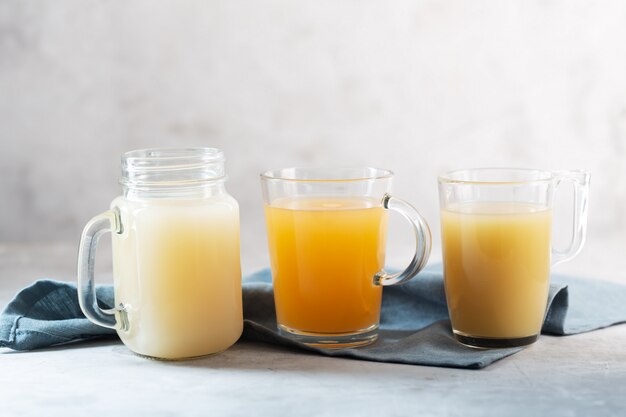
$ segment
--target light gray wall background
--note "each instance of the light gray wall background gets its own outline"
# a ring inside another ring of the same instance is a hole
[[[458,167],[515,166],[554,169],[584,168],[593,172],[589,240],[626,241],[626,1],[542,0],[483,1],[429,0],[345,0],[171,1],[1,0],[0,9],[0,242],[76,241],[86,220],[104,209],[119,192],[119,154],[134,148],[166,146],[209,146],[222,148],[227,154],[228,188],[241,204],[243,257],[266,257],[265,240],[258,174],[264,169],[286,166],[374,165],[395,170],[395,193],[417,206],[430,221],[438,245],[437,173]],[[410,240],[397,219],[398,254],[410,253]]]

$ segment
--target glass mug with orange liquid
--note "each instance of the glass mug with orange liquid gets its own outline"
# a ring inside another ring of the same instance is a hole
[[[438,177],[439,188],[445,292],[454,336],[459,342],[474,347],[490,348],[529,345],[537,340],[545,317],[548,298],[550,267],[573,258],[581,249],[585,241],[589,183],[589,174],[583,171],[553,172],[525,169],[510,169],[486,168],[454,171]],[[568,247],[563,251],[552,248],[552,209],[556,188],[564,181],[572,183],[574,188],[574,210],[572,239]]]
[[[412,206],[405,202],[389,195],[393,173],[389,170],[370,168],[340,169],[311,169],[290,168],[265,172],[261,175],[278,327],[281,334],[309,345],[324,348],[354,347],[368,345],[377,339],[381,303],[382,287],[402,283],[414,277],[426,264],[430,253],[431,241],[430,231],[426,222]],[[415,254],[409,266],[399,274],[384,273],[385,252],[388,210],[397,211],[410,221],[415,233],[416,241]]]
[[[109,210],[95,217],[86,225],[81,238],[78,261],[78,291],[80,306],[87,318],[98,325],[115,329],[126,346],[140,355],[162,359],[174,360],[207,355],[222,351],[234,344],[241,335],[243,327],[238,203],[225,191],[224,154],[216,148],[186,149],[150,149],[127,152],[122,156],[122,181],[123,195],[113,201]],[[112,233],[115,309],[102,310],[96,302],[94,277],[94,260],[98,239],[105,232]]]

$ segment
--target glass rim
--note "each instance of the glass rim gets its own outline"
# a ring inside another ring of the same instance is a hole
[[[338,167],[318,168],[296,167],[273,169],[265,171],[260,174],[261,179],[267,181],[280,181],[298,183],[306,183],[313,182],[317,183],[332,182],[353,182],[383,180],[392,178],[394,174],[391,170],[382,168],[366,167]],[[348,174],[350,172],[355,174]]]
[[[224,160],[224,155],[223,151],[217,148],[207,147],[157,147],[153,148],[145,148],[128,151],[122,154],[122,162],[128,165],[135,165],[139,162],[156,161],[187,161],[191,160],[205,162],[215,162]]]
[[[547,183],[553,181],[557,175],[554,172],[545,170],[530,168],[491,167],[484,168],[468,168],[449,171],[437,177],[439,183],[454,184],[483,185],[517,185],[539,183]],[[508,179],[504,178],[500,179],[497,175],[494,175],[495,179],[466,179],[462,178],[464,174],[482,174],[494,174],[499,173],[501,177],[512,176],[511,174],[515,173],[524,178],[520,179]]]
[[[132,150],[122,154],[121,161],[121,177],[119,181],[122,186],[129,188],[180,188],[201,186],[209,182],[218,182],[227,180],[223,167],[225,159],[223,151],[217,148],[209,147],[156,147]]]

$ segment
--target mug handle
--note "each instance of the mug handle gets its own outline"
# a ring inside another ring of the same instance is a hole
[[[586,238],[588,209],[588,197],[589,193],[590,173],[580,170],[578,171],[565,171],[555,173],[556,179],[555,190],[565,181],[572,182],[574,189],[574,202],[572,238],[567,247],[563,250],[558,250],[553,247],[551,251],[552,256],[551,261],[552,266],[556,265],[569,260],[576,256],[581,250]]]
[[[95,255],[99,239],[105,232],[122,233],[122,228],[119,210],[109,210],[94,217],[89,221],[83,230],[80,241],[78,256],[78,297],[80,308],[88,319],[99,326],[119,330],[128,330],[128,321],[125,314],[116,314],[125,312],[123,307],[108,309],[101,309],[98,304],[96,296],[96,288],[94,278]],[[119,315],[120,321],[115,317]]]
[[[383,208],[395,211],[399,213],[409,221],[413,227],[416,243],[416,247],[414,256],[407,268],[400,272],[395,274],[389,274],[382,270],[374,276],[374,284],[382,286],[401,284],[411,279],[426,266],[431,250],[431,234],[429,226],[425,220],[413,206],[403,200],[393,197],[389,194],[385,194],[382,201]]]

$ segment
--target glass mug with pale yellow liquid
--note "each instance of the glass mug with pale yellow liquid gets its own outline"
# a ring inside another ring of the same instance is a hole
[[[580,251],[585,240],[589,182],[589,174],[583,171],[553,172],[525,169],[493,169],[455,170],[438,178],[439,187],[445,291],[454,336],[460,342],[469,346],[487,348],[529,345],[537,340],[545,317],[548,298],[550,269],[554,265],[572,258]],[[556,189],[562,182],[572,182],[574,191],[573,237],[567,248],[563,251],[552,248],[552,209]]]
[[[278,327],[280,333],[308,345],[325,348],[342,348],[368,345],[377,339],[381,302],[382,286],[402,283],[414,277],[427,263],[431,246],[430,231],[425,221],[414,208],[405,202],[389,195],[393,174],[389,170],[370,168],[340,169],[313,169],[289,168],[266,172],[261,175]],[[409,266],[399,274],[384,273],[385,252],[388,210],[399,212],[410,222],[415,233],[416,245],[415,254]]]
[[[243,330],[238,203],[225,191],[224,157],[222,152],[213,148],[193,148],[189,149],[148,149],[125,153],[122,158],[122,179],[123,195],[113,201],[109,210],[95,217],[86,225],[81,238],[78,262],[78,294],[81,308],[89,320],[101,326],[115,329],[126,346],[138,354],[161,359],[173,360],[207,355],[225,350],[237,341]],[[94,260],[98,239],[105,232],[112,233],[115,308],[108,310],[101,309],[96,302],[94,278]]]

